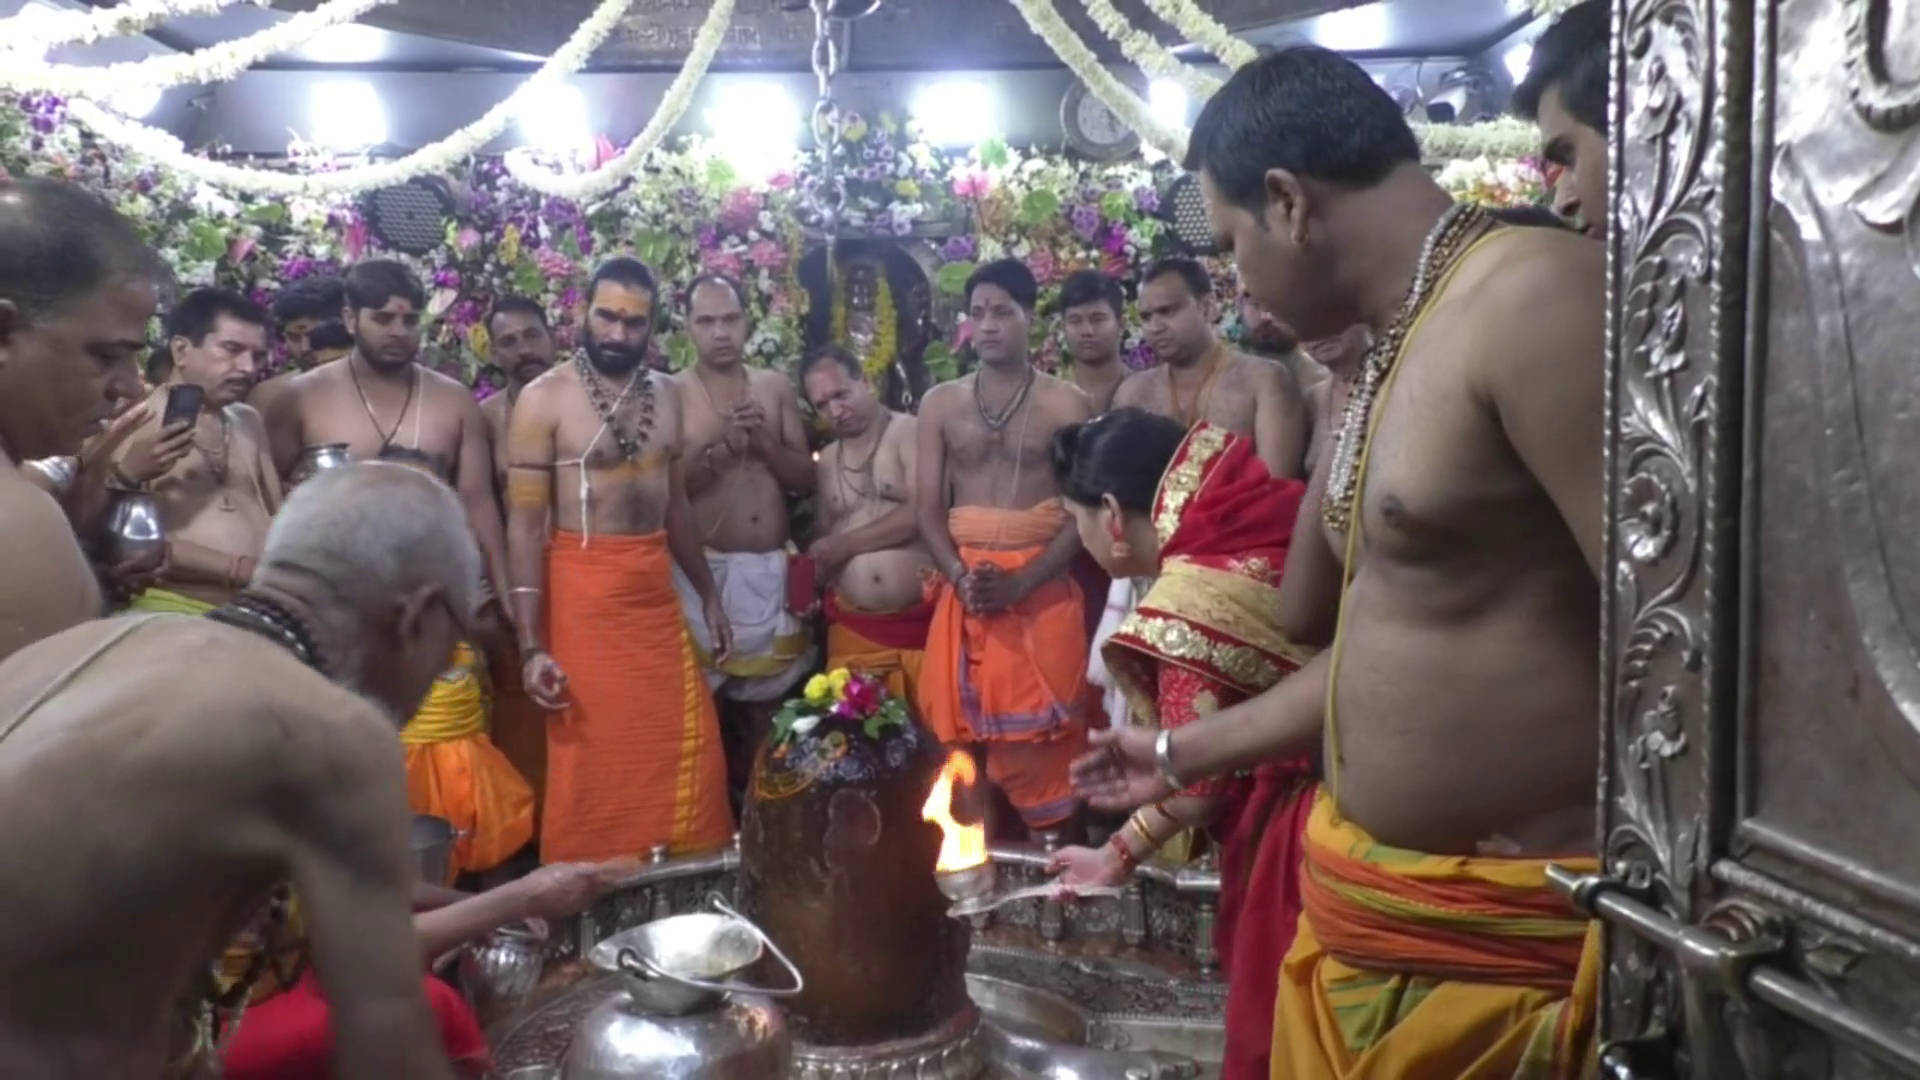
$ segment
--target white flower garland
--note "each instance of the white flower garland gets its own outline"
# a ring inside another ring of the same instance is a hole
[[[317,8],[297,14],[266,30],[208,48],[101,66],[51,64],[31,56],[12,54],[0,68],[0,87],[26,93],[45,93],[65,97],[87,97],[101,100],[130,91],[229,81],[260,60],[303,44],[325,29],[352,22],[368,11],[396,0],[328,0]]]
[[[578,27],[566,43],[512,93],[477,120],[445,138],[395,160],[325,173],[297,173],[235,166],[187,153],[178,139],[153,127],[118,118],[84,101],[70,102],[70,114],[107,140],[199,181],[239,191],[278,196],[309,195],[346,195],[403,183],[418,176],[444,172],[476,153],[507,129],[530,94],[577,73],[612,33],[634,0],[603,0],[597,10]],[[730,7],[733,0],[718,0]]]
[[[1188,41],[1199,45],[1231,69],[1236,70],[1257,58],[1257,50],[1235,36],[1216,20],[1188,0],[1147,0],[1147,5],[1153,13],[1176,28]]]
[[[579,202],[607,192],[637,172],[685,112],[697,85],[703,78],[728,31],[736,0],[715,0],[693,43],[685,63],[646,126],[616,156],[590,170],[570,173],[557,172],[535,161],[527,150],[512,150],[503,158],[507,171],[517,181],[543,194]]]
[[[1218,91],[1222,84],[1221,80],[1188,64],[1161,45],[1153,36],[1138,29],[1108,0],[1084,0],[1085,10],[1099,29],[1119,46],[1122,53],[1129,61],[1150,74],[1178,83],[1192,100],[1201,101]]]
[[[1030,27],[1074,73],[1089,90],[1129,128],[1138,133],[1149,146],[1177,162],[1184,157],[1187,132],[1160,123],[1139,95],[1109,72],[1073,30],[1051,7],[1051,0],[1011,0]]]
[[[111,7],[86,11],[38,9],[34,15],[20,14],[0,20],[0,42],[13,43],[23,51],[31,47],[34,56],[43,56],[46,49],[66,45],[89,45],[104,39],[136,34],[174,18],[212,14],[242,1],[264,8],[270,7],[270,0],[127,0]]]
[[[1529,0],[1528,6],[1534,15],[1557,15],[1564,12],[1575,5],[1580,0]]]

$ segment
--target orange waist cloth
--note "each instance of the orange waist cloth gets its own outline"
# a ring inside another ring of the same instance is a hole
[[[661,843],[677,852],[711,850],[725,845],[733,830],[726,792],[726,778],[715,708],[698,664],[673,583],[670,554],[663,531],[642,536],[595,534],[587,541],[578,533],[556,531],[548,551],[549,648],[567,678],[567,707],[549,720],[546,802],[541,835],[541,856],[544,862],[593,861],[644,855]]]
[[[1444,1076],[1478,1080],[1569,1080],[1590,1070],[1600,959],[1596,929],[1550,886],[1544,872],[1549,860],[1427,855],[1384,846],[1338,816],[1331,796],[1321,793],[1307,823],[1301,890],[1305,916],[1282,971],[1273,1045],[1273,1076],[1299,1080],[1378,1080],[1414,1076]],[[1592,872],[1594,858],[1552,859],[1576,872]]]
[[[1064,570],[1008,609],[987,616],[968,613],[951,583],[940,583],[926,651],[932,662],[924,669],[917,699],[925,722],[943,742],[1010,741],[1048,741],[1085,731],[1086,673],[1089,650],[1080,586]],[[985,562],[1014,573],[1036,560],[1060,529],[1071,527],[1057,499],[1025,511],[1008,511],[982,507],[959,507],[950,512],[949,527],[961,559],[970,567]]]
[[[448,670],[438,677],[418,712],[400,734],[405,750],[409,802],[413,812],[441,817],[460,832],[450,857],[449,877],[495,868],[533,839],[535,798],[531,787],[488,737],[489,701],[480,656],[470,645],[459,645]]]
[[[846,668],[882,679],[890,695],[908,702],[915,699],[925,656],[924,648],[930,619],[934,608],[931,600],[898,613],[872,613],[842,606],[835,595],[829,592],[826,602],[827,617],[826,662],[827,669]]]

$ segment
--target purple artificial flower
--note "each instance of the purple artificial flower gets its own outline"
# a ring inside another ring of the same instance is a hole
[[[1109,254],[1118,255],[1124,254],[1130,240],[1130,235],[1124,225],[1117,225],[1108,229],[1102,243],[1103,250]]]
[[[941,250],[942,257],[951,263],[972,260],[977,254],[977,241],[972,235],[956,235],[947,240]]]
[[[1134,189],[1133,194],[1134,205],[1137,211],[1144,214],[1152,214],[1158,212],[1160,204],[1158,192],[1150,186],[1142,185]]]
[[[1126,350],[1123,356],[1123,362],[1130,370],[1142,370],[1153,366],[1155,362],[1155,357],[1151,349],[1143,340],[1135,343]]]
[[[710,224],[704,224],[698,229],[696,235],[697,246],[702,250],[710,250],[716,247],[718,243],[718,231],[716,227]]]
[[[1097,208],[1086,205],[1076,205],[1069,213],[1070,222],[1075,232],[1084,240],[1092,241],[1100,224],[1100,216]]]

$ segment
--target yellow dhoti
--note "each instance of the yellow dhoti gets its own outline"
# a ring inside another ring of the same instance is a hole
[[[129,602],[128,609],[133,611],[196,615],[203,615],[213,610],[216,605],[198,599],[157,587],[148,587]]]
[[[436,679],[426,701],[399,735],[405,747],[409,801],[413,812],[445,818],[460,834],[452,853],[450,874],[488,870],[500,864],[531,841],[534,828],[534,793],[526,781],[487,736],[488,694],[480,672],[480,659],[469,645],[457,647],[451,668]]]

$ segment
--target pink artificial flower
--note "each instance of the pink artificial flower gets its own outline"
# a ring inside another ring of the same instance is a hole
[[[787,289],[776,289],[771,291],[767,303],[767,311],[770,316],[784,316],[792,314],[795,309],[794,301]]]
[[[749,246],[748,259],[756,266],[763,269],[775,269],[785,265],[786,253],[779,244],[769,240],[759,240]]]
[[[369,231],[365,222],[356,218],[348,224],[344,232],[343,246],[349,261],[357,261],[365,254],[369,239]]]
[[[535,262],[545,277],[555,280],[565,280],[575,273],[575,265],[563,255],[551,248],[543,248],[538,252]]]
[[[620,151],[603,135],[596,135],[594,141],[594,168],[597,169],[617,157]]]
[[[463,252],[470,252],[481,242],[481,234],[471,226],[463,226],[457,233],[455,239],[456,247]]]
[[[1028,259],[1028,265],[1038,283],[1043,286],[1053,283],[1058,276],[1058,267],[1053,254],[1050,250],[1042,248],[1032,252]]]
[[[767,180],[770,188],[783,191],[791,189],[794,185],[795,179],[792,173],[786,170],[778,170]]]
[[[760,198],[748,189],[736,189],[723,199],[717,218],[721,226],[728,231],[737,233],[749,230],[758,222],[760,209]]]
[[[243,236],[234,238],[230,242],[227,254],[228,263],[237,264],[243,261],[256,247],[256,240]]]
[[[730,252],[715,250],[701,252],[701,263],[704,271],[723,274],[737,279],[741,275],[742,264],[738,255]]]
[[[981,171],[971,171],[954,178],[952,185],[953,194],[960,198],[982,198],[990,191],[991,181],[987,174]]]
[[[881,686],[876,680],[864,677],[856,677],[848,683],[843,695],[842,703],[852,711],[852,718],[864,718],[872,715],[882,706],[883,694]]]

